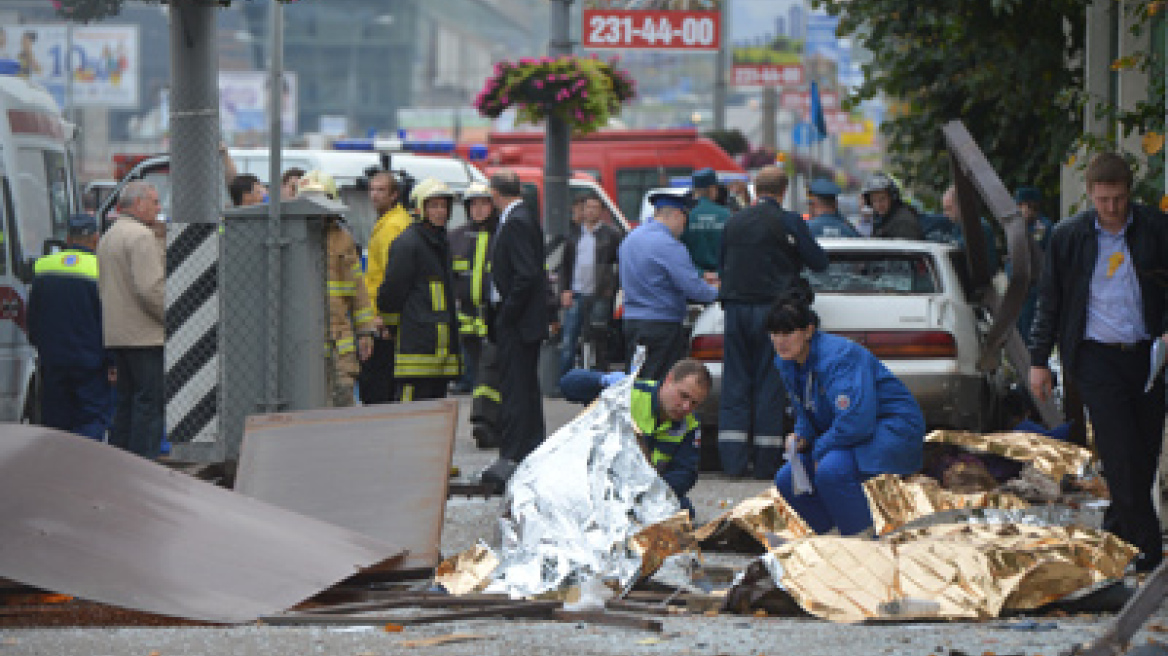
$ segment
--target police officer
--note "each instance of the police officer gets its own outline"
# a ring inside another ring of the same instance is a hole
[[[732,216],[725,228],[722,245],[722,285],[719,295],[725,315],[722,392],[720,396],[718,449],[723,471],[733,477],[746,476],[753,455],[755,479],[771,480],[781,461],[784,409],[780,379],[772,365],[773,348],[766,336],[765,321],[774,299],[791,284],[806,284],[800,276],[802,269],[825,270],[829,260],[800,216],[780,206],[788,185],[787,175],[779,167],[767,166],[758,173],[754,184],[760,200],[756,204]],[[747,442],[753,433],[753,450]]]
[[[681,505],[693,518],[694,508],[687,495],[697,482],[700,457],[700,425],[692,412],[705,401],[712,385],[712,379],[704,364],[693,359],[685,359],[673,364],[663,381],[636,380],[631,395],[630,413],[648,459],[678,498]],[[566,400],[581,403],[591,403],[603,389],[623,379],[625,374],[618,372],[610,373],[576,369],[570,371],[561,379],[560,386]]]
[[[661,379],[673,364],[684,356],[686,344],[685,317],[687,300],[704,303],[712,302],[717,296],[717,288],[703,281],[684,246],[679,239],[685,228],[688,212],[693,206],[693,199],[687,195],[669,191],[651,194],[649,201],[655,205],[654,220],[641,224],[625,238],[618,249],[619,279],[625,295],[623,325],[626,342],[627,363],[631,361],[637,345],[645,345],[648,354],[641,372],[649,379]]]
[[[909,475],[922,466],[925,424],[922,412],[908,389],[873,354],[849,339],[818,331],[818,317],[810,308],[813,296],[809,289],[792,289],[780,296],[767,318],[766,327],[777,355],[774,361],[795,411],[794,432],[787,436],[788,448],[799,449],[798,460],[785,464],[775,477],[775,485],[784,498],[818,534],[837,528],[842,535],[854,535],[872,527],[872,518],[862,486],[864,480],[885,473]],[[795,492],[795,466],[807,474],[812,489]]]
[[[449,238],[453,257],[453,270],[458,306],[458,315],[466,371],[473,397],[471,414],[472,434],[479,448],[493,448],[498,446],[500,402],[496,346],[487,340],[487,302],[489,298],[489,257],[491,240],[498,226],[498,214],[494,207],[489,189],[485,184],[476,182],[470,185],[462,195],[469,222],[451,233]]]
[[[818,238],[822,237],[835,238],[843,237],[850,238],[858,238],[861,234],[839,213],[837,196],[841,193],[841,189],[832,181],[823,178],[819,178],[812,181],[808,186],[808,206],[812,217],[807,223],[812,235]]]
[[[864,203],[872,207],[874,212],[873,237],[919,240],[925,238],[916,210],[902,201],[899,188],[889,175],[878,172],[869,178],[862,187],[861,192]]]
[[[450,251],[446,233],[446,224],[453,209],[454,195],[444,183],[428,177],[414,189],[412,199],[423,220],[412,224],[394,241],[390,249],[385,275],[377,295],[377,305],[383,312],[400,314],[394,365],[395,401],[402,402],[446,397],[449,382],[461,374],[460,346]]]
[[[719,191],[717,176],[712,168],[704,168],[694,172],[691,178],[693,196],[696,200],[694,207],[690,209],[688,222],[681,238],[697,268],[703,273],[715,272],[717,269],[722,231],[731,213],[726,207],[716,202]]]
[[[42,393],[41,415],[44,426],[70,431],[96,440],[104,439],[111,402],[111,385],[114,375],[111,358],[104,350],[100,299],[97,286],[98,262],[95,253],[98,237],[98,226],[95,218],[87,214],[76,214],[69,219],[66,249],[37,259],[29,297],[28,329],[30,341],[38,351]]]

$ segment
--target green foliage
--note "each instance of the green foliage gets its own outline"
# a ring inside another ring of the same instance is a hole
[[[121,10],[124,0],[51,0],[54,7],[59,17],[70,21],[86,23],[118,15]],[[178,2],[186,2],[192,4],[210,4],[229,7],[231,0],[170,0],[171,3]],[[148,2],[166,2],[166,0],[144,0]],[[286,3],[295,2],[298,0],[279,0]]]
[[[704,136],[710,139],[716,143],[729,155],[734,156],[745,153],[749,150],[749,144],[746,138],[740,130],[736,129],[730,130],[713,130],[706,132]]]
[[[917,0],[812,0],[812,4],[840,17],[839,35],[852,37],[873,53],[873,61],[863,67],[864,81],[846,105],[883,95],[893,106],[883,127],[891,167],[926,200],[935,199],[951,180],[941,127],[950,120],[961,119],[1005,184],[1011,189],[1024,185],[1041,187],[1046,197],[1057,197],[1060,167],[1081,131],[1081,107],[1065,101],[1068,91],[1083,88],[1082,61],[1087,0],[949,0],[945,2],[921,2]]]

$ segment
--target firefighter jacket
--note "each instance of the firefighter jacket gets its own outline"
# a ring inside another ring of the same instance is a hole
[[[498,221],[493,218],[479,224],[469,223],[450,233],[449,241],[453,262],[453,273],[461,335],[476,337],[487,337],[486,308],[490,292],[488,276],[490,261],[488,256],[491,241]]]
[[[389,251],[393,241],[415,220],[400,203],[395,205],[378,219],[374,226],[369,240],[366,270],[364,282],[369,298],[375,299],[380,285],[383,280]],[[397,326],[382,314],[385,326],[390,327]]]
[[[392,244],[383,281],[378,291],[377,304],[382,312],[399,317],[399,325],[395,348],[395,378],[457,378],[461,373],[457,321],[450,251],[445,230],[424,222],[414,222]]]
[[[326,229],[327,286],[329,308],[329,354],[337,361],[339,370],[349,373],[355,372],[357,367],[356,352],[356,334],[373,333],[374,310],[362,280],[362,269],[356,245],[345,225],[340,220],[329,220]]]

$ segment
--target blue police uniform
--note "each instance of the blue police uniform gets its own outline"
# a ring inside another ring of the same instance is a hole
[[[803,365],[776,357],[775,362],[795,411],[795,433],[810,443],[809,453],[800,453],[806,471],[811,474],[814,492],[796,496],[792,490],[790,463],[784,465],[774,479],[780,493],[818,534],[837,527],[843,535],[857,534],[873,523],[862,487],[863,480],[884,473],[907,475],[922,467],[925,424],[922,412],[908,389],[869,351],[846,338],[816,331],[812,336],[808,358]]]
[[[682,507],[693,516],[694,508],[687,495],[696,483],[700,461],[700,424],[691,412],[680,421],[661,419],[658,382],[638,380],[634,384],[630,401],[630,414],[645,443],[651,463],[678,498]],[[624,373],[603,374],[596,371],[573,369],[561,377],[560,388],[566,400],[579,403],[591,403],[604,388],[624,378]]]
[[[106,374],[112,361],[104,350],[100,301],[97,288],[98,262],[95,253],[75,245],[65,250],[39,258],[35,265],[35,276],[30,289],[28,326],[30,341],[38,351],[42,390],[41,407],[42,423],[47,426],[73,432],[97,440],[103,440],[107,428],[112,389]]]
[[[817,238],[857,238],[861,236],[857,230],[843,217],[837,213],[818,215],[807,221],[807,225],[813,236]]]

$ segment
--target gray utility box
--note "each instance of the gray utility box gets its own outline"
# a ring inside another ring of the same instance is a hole
[[[246,416],[278,411],[295,411],[325,407],[329,404],[328,305],[326,286],[326,215],[343,215],[347,207],[315,195],[281,202],[279,275],[272,289],[269,273],[269,206],[263,205],[229,210],[225,213],[219,269],[221,370],[220,377],[221,429],[219,437],[225,459],[238,459]],[[271,366],[277,366],[277,407],[269,406],[268,373]],[[278,314],[274,323],[269,317],[269,301],[278,298]]]

